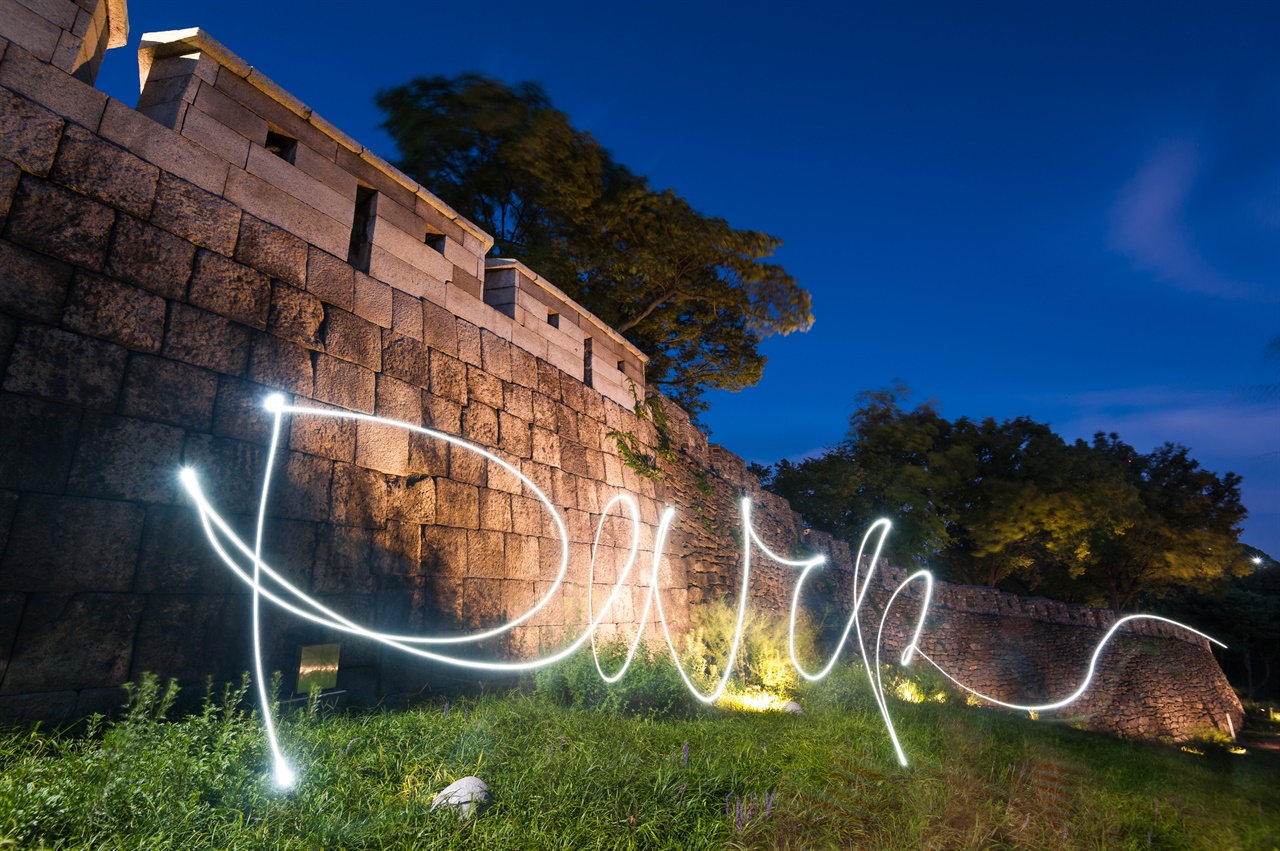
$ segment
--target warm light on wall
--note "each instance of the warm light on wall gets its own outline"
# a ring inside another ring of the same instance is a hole
[[[198,511],[209,542],[221,559],[252,589],[252,635],[255,675],[264,724],[273,757],[273,775],[278,785],[288,788],[297,778],[281,750],[272,712],[261,652],[260,600],[264,598],[293,614],[329,628],[370,639],[419,657],[472,669],[501,672],[523,672],[560,661],[590,641],[598,673],[609,684],[624,676],[634,657],[653,605],[668,649],[686,686],[697,699],[710,705],[724,696],[740,647],[749,594],[752,549],[757,548],[779,564],[799,570],[791,605],[789,640],[791,659],[797,671],[809,681],[822,679],[833,669],[852,631],[875,698],[901,765],[908,764],[889,712],[879,658],[887,616],[899,596],[913,581],[924,583],[923,599],[913,632],[899,660],[906,667],[917,653],[972,696],[1009,708],[1039,711],[1060,708],[1080,697],[1093,679],[1101,650],[1123,624],[1145,618],[1173,624],[1220,645],[1217,641],[1187,626],[1154,615],[1132,615],[1118,620],[1100,641],[1091,658],[1086,677],[1075,692],[1060,701],[1032,706],[1006,703],[968,688],[918,648],[932,596],[934,578],[924,569],[911,575],[894,589],[880,617],[872,654],[863,641],[860,613],[891,524],[886,519],[875,522],[864,537],[855,562],[852,611],[836,650],[817,673],[804,669],[796,655],[795,630],[804,582],[825,562],[821,555],[799,560],[785,559],[768,548],[751,524],[751,500],[741,500],[744,539],[742,575],[734,634],[719,682],[709,693],[701,693],[681,664],[658,591],[661,560],[675,512],[671,507],[664,509],[657,523],[646,598],[626,657],[617,671],[605,673],[596,650],[596,631],[625,587],[638,558],[641,520],[636,501],[624,493],[614,497],[604,506],[593,543],[588,576],[588,623],[570,644],[557,652],[528,661],[506,662],[476,660],[443,652],[440,648],[497,637],[530,619],[555,597],[567,572],[569,544],[565,523],[545,493],[518,469],[491,452],[447,433],[370,415],[286,404],[280,395],[269,396],[265,405],[274,416],[253,546],[246,544],[207,501],[194,469],[183,468],[179,478]],[[311,598],[261,559],[271,478],[285,414],[363,421],[407,429],[478,455],[511,473],[541,501],[555,522],[561,541],[559,569],[549,589],[528,611],[498,626],[461,636],[435,637],[387,633],[365,628]],[[595,613],[593,595],[596,557],[604,524],[616,506],[625,506],[633,535],[629,555],[599,613]],[[874,536],[876,546],[865,573],[861,570],[863,555]]]

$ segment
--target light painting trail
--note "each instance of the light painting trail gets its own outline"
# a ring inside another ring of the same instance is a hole
[[[1123,624],[1143,618],[1173,624],[1223,647],[1222,643],[1183,624],[1153,615],[1130,615],[1115,622],[1095,648],[1085,678],[1073,694],[1049,704],[1022,705],[1003,702],[970,688],[925,654],[918,645],[932,597],[933,577],[927,570],[918,571],[896,586],[879,620],[873,652],[869,654],[863,638],[860,613],[891,524],[886,520],[874,522],[863,539],[854,567],[852,612],[835,651],[820,671],[808,672],[797,657],[794,637],[802,590],[811,573],[825,562],[822,556],[790,561],[768,549],[751,523],[751,500],[741,499],[744,539],[742,575],[735,630],[720,681],[709,693],[701,693],[681,664],[658,591],[660,564],[676,510],[664,508],[656,527],[647,593],[634,638],[618,671],[607,674],[601,665],[596,646],[596,631],[624,589],[638,559],[641,521],[637,502],[625,493],[613,497],[603,509],[592,546],[587,585],[588,623],[569,645],[558,651],[529,661],[505,662],[475,660],[443,652],[440,648],[498,637],[531,618],[554,598],[568,570],[569,541],[565,524],[552,502],[534,482],[502,458],[455,436],[422,427],[361,413],[289,405],[277,394],[265,400],[274,417],[253,545],[245,543],[206,499],[195,470],[184,468],[179,478],[194,503],[211,547],[236,575],[251,587],[254,670],[266,733],[273,756],[273,778],[280,787],[293,786],[297,775],[282,752],[274,720],[261,653],[260,605],[262,597],[297,616],[332,629],[374,640],[420,658],[482,671],[523,672],[561,661],[590,641],[598,673],[607,684],[621,680],[634,658],[654,604],[667,647],[686,686],[700,702],[711,704],[724,694],[740,648],[748,601],[753,547],[779,564],[800,570],[791,601],[788,650],[797,673],[811,682],[824,678],[834,667],[851,632],[856,636],[861,659],[900,764],[908,764],[888,709],[880,665],[882,639],[888,615],[899,595],[913,582],[923,581],[925,588],[914,631],[899,660],[906,667],[917,653],[956,685],[990,703],[1018,710],[1042,711],[1060,708],[1079,698],[1092,682],[1102,650]],[[477,454],[512,474],[541,501],[555,522],[562,543],[558,573],[546,594],[524,613],[496,627],[453,637],[402,635],[368,629],[325,606],[288,581],[261,558],[271,477],[285,414],[363,421],[409,430]],[[605,521],[618,506],[625,508],[631,524],[631,546],[627,559],[598,615],[594,611],[593,594],[596,558]],[[874,538],[874,550],[864,575],[861,569],[864,552]]]

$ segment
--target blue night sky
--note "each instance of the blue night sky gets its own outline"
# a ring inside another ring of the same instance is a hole
[[[1280,557],[1280,359],[1263,356],[1280,321],[1280,2],[1050,3],[643,3],[290,3],[130,1],[131,45],[108,55],[99,85],[130,105],[137,100],[136,44],[145,32],[200,26],[348,133],[395,161],[372,94],[414,76],[477,71],[509,82],[540,81],[558,107],[657,187],[673,187],[702,211],[784,239],[778,259],[813,295],[816,323],[810,332],[765,341],[766,377],[750,391],[715,394],[705,419],[717,443],[762,464],[813,453],[841,439],[857,393],[900,379],[949,418],[1030,415],[1071,439],[1111,430],[1144,452],[1165,441],[1183,442],[1209,470],[1243,474],[1247,542]]]

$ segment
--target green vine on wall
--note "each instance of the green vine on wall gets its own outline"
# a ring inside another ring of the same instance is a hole
[[[639,438],[633,433],[614,429],[607,434],[616,442],[618,453],[624,465],[643,478],[659,481],[664,477],[659,461],[672,461],[677,458],[662,397],[655,395],[642,400],[638,396],[634,382],[629,382],[632,395],[635,400],[634,412],[641,421],[652,421],[657,437],[656,451],[652,454],[645,453]]]

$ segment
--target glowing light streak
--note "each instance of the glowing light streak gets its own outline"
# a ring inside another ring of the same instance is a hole
[[[530,619],[555,597],[568,570],[569,539],[564,522],[546,494],[517,468],[491,452],[447,433],[371,415],[287,404],[276,394],[265,401],[274,417],[252,548],[245,543],[207,501],[194,469],[182,469],[180,479],[195,506],[212,549],[252,591],[252,630],[254,669],[265,728],[273,757],[273,777],[280,787],[290,787],[298,778],[281,750],[268,694],[261,650],[260,604],[262,597],[296,616],[335,630],[370,639],[421,658],[472,669],[499,672],[525,672],[563,660],[589,641],[598,673],[607,684],[620,681],[633,661],[653,607],[669,652],[686,687],[701,703],[712,704],[724,697],[740,648],[749,596],[752,549],[758,549],[775,563],[800,570],[791,601],[788,639],[791,661],[798,673],[810,682],[823,679],[834,667],[852,631],[856,636],[860,655],[878,707],[901,765],[908,763],[889,712],[880,660],[883,637],[889,613],[901,593],[913,582],[922,581],[925,587],[915,628],[898,661],[906,667],[917,653],[963,690],[984,701],[1009,708],[1034,712],[1062,708],[1080,697],[1092,682],[1103,647],[1124,624],[1141,618],[1169,623],[1222,646],[1220,642],[1183,624],[1156,615],[1130,615],[1115,622],[1093,652],[1085,679],[1072,694],[1056,702],[1028,706],[1004,702],[967,687],[921,650],[918,644],[932,600],[933,576],[923,569],[904,579],[891,594],[880,617],[872,654],[865,645],[860,614],[891,525],[887,519],[874,522],[862,540],[854,566],[852,610],[835,651],[817,673],[805,669],[796,654],[795,631],[804,583],[825,561],[822,555],[792,561],[772,551],[758,535],[751,521],[751,500],[741,499],[744,540],[742,574],[734,632],[721,677],[711,692],[701,693],[684,668],[669,629],[659,589],[660,566],[675,510],[664,508],[657,524],[644,604],[625,658],[616,673],[606,674],[599,659],[595,633],[624,590],[638,558],[641,526],[639,507],[628,494],[615,495],[602,509],[588,564],[588,624],[564,649],[535,659],[516,662],[474,660],[427,648],[477,642],[501,636]],[[559,569],[548,591],[526,612],[496,627],[451,637],[394,634],[368,629],[322,604],[288,581],[261,558],[267,506],[284,415],[295,414],[361,421],[409,430],[477,454],[512,474],[538,498],[553,518],[562,543]],[[632,540],[628,557],[598,615],[594,610],[595,566],[604,526],[616,506],[623,506],[629,516]],[[864,574],[861,568],[864,553],[875,536],[874,550]],[[741,702],[741,694],[727,697]]]

